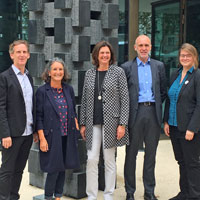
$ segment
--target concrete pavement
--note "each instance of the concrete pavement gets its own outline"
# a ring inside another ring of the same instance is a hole
[[[163,139],[165,140],[160,140],[157,153],[156,170],[156,188],[155,193],[159,200],[166,200],[173,196],[177,194],[179,190],[178,181],[179,176],[178,175],[178,166],[174,158],[171,145],[170,140]],[[117,155],[117,187],[114,194],[114,200],[125,200],[126,194],[124,188],[123,172],[125,153],[125,147],[119,147]],[[38,195],[43,194],[43,190],[29,185],[29,175],[26,167],[23,177],[23,179],[20,190],[21,197],[20,200],[32,200],[32,197]],[[143,196],[144,192],[142,180],[143,160],[144,152],[139,152],[137,160],[137,172],[136,170],[137,178],[137,187],[135,195],[135,200],[144,200]],[[103,200],[103,192],[99,190],[98,200]],[[72,200],[72,198],[64,197],[63,196],[62,200]],[[88,198],[84,198],[81,200],[85,200]]]

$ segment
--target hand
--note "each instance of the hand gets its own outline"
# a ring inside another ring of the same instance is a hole
[[[37,133],[34,133],[33,136],[33,140],[36,144],[37,143],[39,142],[39,138]]]
[[[47,140],[44,138],[40,140],[40,150],[43,152],[47,152],[49,150]]]
[[[83,140],[86,140],[85,134],[86,128],[85,126],[81,126],[80,131],[81,137],[82,135]]]
[[[191,141],[192,140],[194,136],[194,132],[187,130],[186,132],[185,139]]]
[[[11,147],[12,145],[12,138],[10,137],[5,137],[7,138],[2,138],[2,146],[7,149]]]
[[[75,121],[76,129],[79,130],[79,126],[77,118],[75,118]]]
[[[117,129],[117,139],[120,140],[125,134],[125,126],[121,126],[119,125]]]
[[[169,125],[166,121],[164,124],[164,129],[165,135],[169,137],[170,136]]]

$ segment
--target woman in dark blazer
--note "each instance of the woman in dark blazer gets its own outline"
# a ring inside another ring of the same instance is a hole
[[[54,195],[56,200],[59,200],[62,195],[65,177],[65,169],[79,168],[79,162],[77,148],[76,132],[78,128],[78,126],[75,109],[75,101],[73,88],[64,82],[67,80],[68,75],[65,66],[64,62],[59,58],[55,58],[49,62],[42,76],[43,79],[46,83],[37,90],[36,95],[36,126],[39,137],[40,143],[40,161],[41,169],[45,172],[47,172],[47,176],[45,186],[45,199],[52,199]]]
[[[115,156],[115,151],[117,146],[128,144],[129,141],[126,127],[128,123],[129,109],[129,98],[126,78],[124,70],[115,65],[114,66],[115,60],[114,53],[111,45],[105,41],[101,41],[95,45],[92,54],[93,63],[95,67],[86,72],[81,105],[80,123],[81,127],[80,131],[82,136],[86,141],[87,153],[88,157],[86,169],[86,192],[89,200],[97,199],[98,185],[98,167],[100,148],[102,144],[105,167],[105,182],[104,199],[112,200],[115,186],[116,171]]]
[[[175,157],[179,165],[180,177],[180,192],[174,197],[170,198],[170,200],[200,200],[200,71],[198,68],[198,54],[196,48],[190,44],[186,43],[181,46],[179,53],[179,58],[180,66],[171,76],[170,83],[170,87],[168,93],[168,97],[166,101],[164,117],[164,128],[165,134],[171,138],[173,148]]]

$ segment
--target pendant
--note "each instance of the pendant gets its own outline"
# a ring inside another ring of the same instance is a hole
[[[102,96],[100,94],[98,97],[98,100],[101,100],[102,98]]]

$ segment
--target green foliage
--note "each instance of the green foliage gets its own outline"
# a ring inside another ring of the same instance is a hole
[[[139,32],[140,34],[151,35],[151,19],[152,15],[151,12],[139,12]]]
[[[21,20],[22,26],[22,39],[28,39],[27,31],[28,27],[29,12],[28,11],[28,0],[20,0],[21,6],[21,18],[22,22]]]

